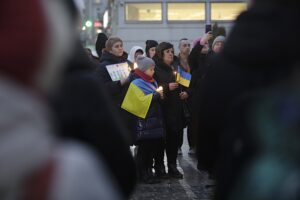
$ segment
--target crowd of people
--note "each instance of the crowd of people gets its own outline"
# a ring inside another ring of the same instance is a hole
[[[216,180],[215,199],[251,200],[262,199],[271,200],[300,199],[299,121],[300,117],[299,78],[299,57],[296,50],[299,42],[295,39],[300,33],[298,26],[286,36],[286,25],[300,18],[299,6],[291,0],[272,0],[251,1],[250,8],[239,16],[228,38],[220,35],[214,37],[210,30],[198,38],[179,38],[178,54],[171,43],[150,38],[145,43],[145,47],[133,46],[129,52],[125,52],[121,38],[100,33],[95,44],[97,56],[80,44],[77,26],[80,16],[74,0],[54,1],[32,0],[17,2],[3,0],[0,4],[1,18],[10,20],[0,20],[0,40],[1,46],[0,55],[0,199],[60,200],[103,199],[110,200],[129,199],[137,183],[154,184],[166,179],[181,179],[185,176],[177,167],[177,157],[180,152],[186,127],[190,155],[196,154],[198,162],[197,168],[208,173],[210,178]],[[14,26],[20,18],[27,22],[22,24],[21,32]],[[133,155],[129,148],[136,145],[137,152]],[[124,70],[121,75],[111,70]]]

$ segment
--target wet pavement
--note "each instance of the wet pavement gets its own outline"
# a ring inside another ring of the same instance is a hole
[[[182,155],[178,155],[178,168],[184,175],[184,179],[164,179],[161,183],[157,184],[138,184],[136,189],[130,200],[196,200],[194,199],[203,200],[213,200],[214,181],[208,178],[208,174],[206,172],[197,170],[197,160],[195,155],[188,154],[188,145],[186,141],[186,133],[184,136],[184,143],[182,149]]]

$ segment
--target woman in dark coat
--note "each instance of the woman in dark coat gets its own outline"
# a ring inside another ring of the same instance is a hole
[[[127,55],[123,48],[123,42],[120,38],[116,37],[110,37],[106,43],[106,47],[102,55],[100,60],[100,64],[96,70],[96,73],[103,83],[106,90],[112,99],[113,100],[113,104],[119,112],[124,123],[127,128],[128,133],[131,128],[132,119],[131,115],[122,109],[121,108],[121,104],[124,98],[130,82],[131,76],[126,77],[116,81],[112,80],[106,67],[108,65],[126,63],[124,64],[128,64]],[[130,143],[132,144],[133,140],[132,135]]]
[[[163,114],[166,126],[166,150],[168,165],[168,173],[170,177],[179,178],[183,178],[183,176],[178,170],[176,164],[178,147],[180,142],[181,132],[183,128],[183,118],[182,101],[180,98],[180,92],[179,85],[175,79],[175,71],[177,67],[173,66],[174,54],[173,45],[167,42],[163,42],[158,45],[156,53],[154,57],[156,64],[156,70],[154,76],[155,80],[157,80],[159,86],[162,86],[165,96],[165,98],[162,106]],[[165,174],[163,160],[163,148],[160,153],[155,160],[155,166],[156,174],[160,176]]]
[[[121,39],[117,37],[111,37],[107,40],[106,44],[106,48],[103,53],[100,60],[100,65],[97,69],[96,72],[97,74],[104,83],[105,87],[114,101],[114,103],[119,109],[124,96],[124,91],[126,92],[127,91],[123,88],[129,85],[129,79],[122,79],[117,81],[113,81],[109,74],[107,69],[106,66],[114,64],[127,63],[127,55],[124,51],[123,47],[123,43]]]

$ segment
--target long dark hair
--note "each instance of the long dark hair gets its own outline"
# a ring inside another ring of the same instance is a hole
[[[165,42],[161,42],[156,48],[155,58],[160,59],[158,60],[163,60],[163,51],[167,49],[173,48],[174,49],[173,45],[171,43]]]

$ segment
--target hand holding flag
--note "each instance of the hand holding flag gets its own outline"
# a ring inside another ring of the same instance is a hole
[[[191,74],[187,72],[186,72],[179,66],[178,65],[178,70],[176,78],[176,82],[177,82],[182,85],[186,87],[189,87],[191,79]]]

